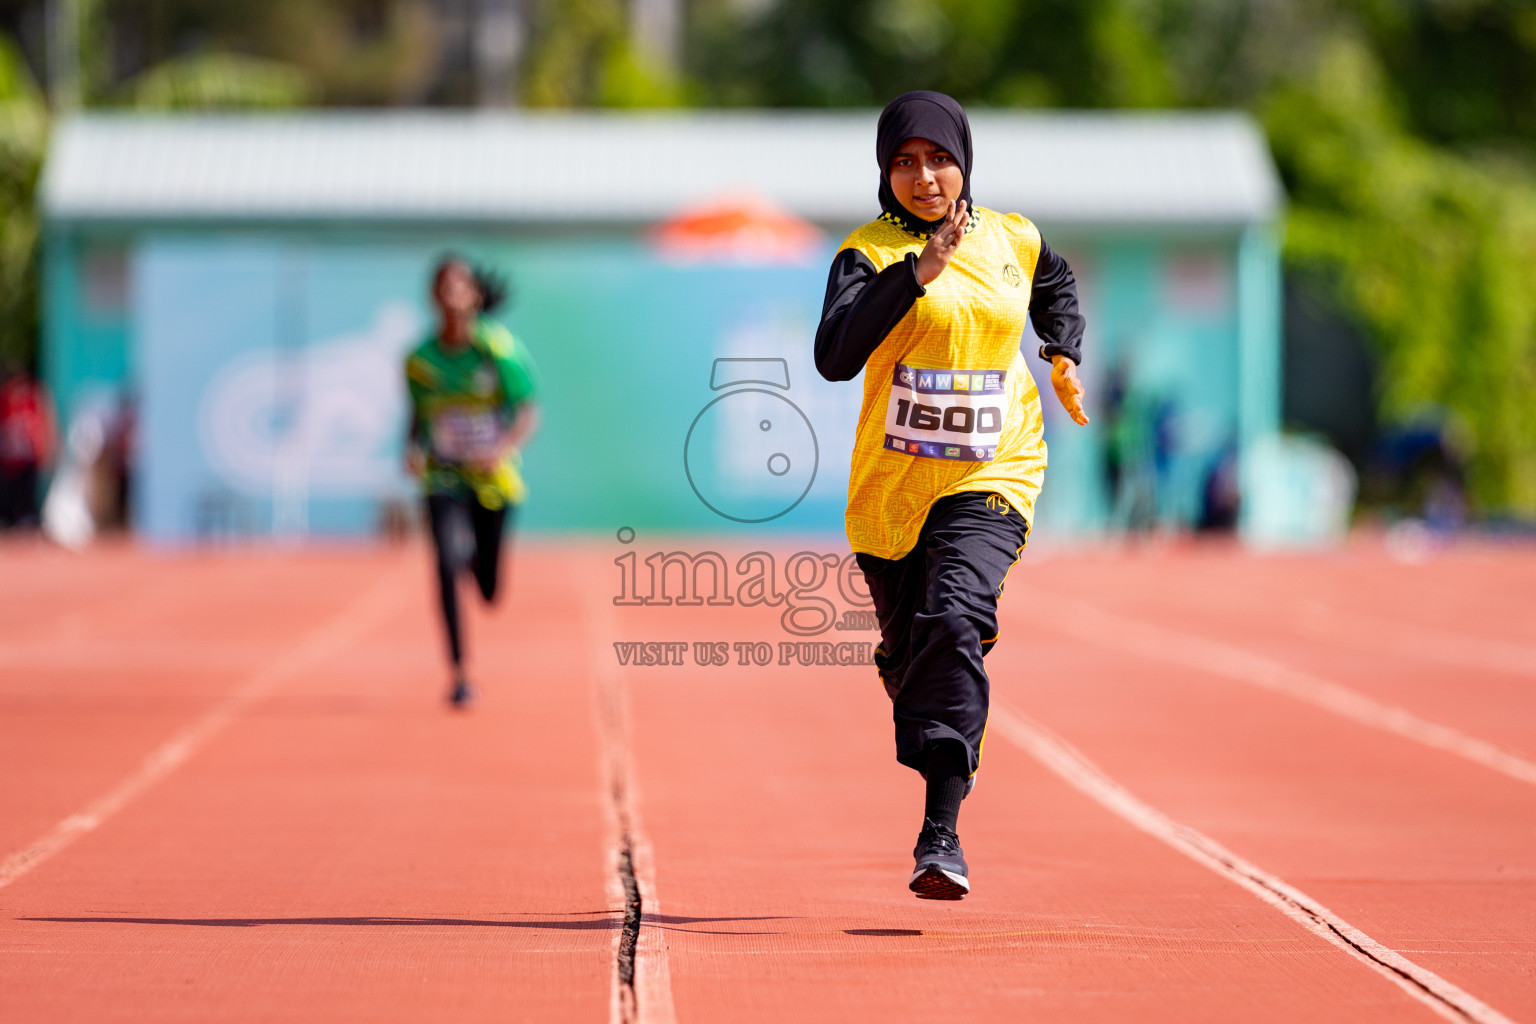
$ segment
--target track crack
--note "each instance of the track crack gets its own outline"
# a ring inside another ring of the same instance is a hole
[[[1255,873],[1231,858],[1215,856],[1235,874],[1241,875],[1310,919],[1320,928],[1325,929],[1359,956],[1401,979],[1402,983],[1412,986],[1447,1012],[1459,1019],[1477,1024],[1489,1018],[1473,1014],[1457,1002],[1444,996],[1411,972],[1377,954],[1368,946],[1358,941],[1333,921],[1303,901],[1297,899],[1284,889],[1273,884],[1261,873]]]
[[[604,596],[589,604],[588,629],[592,638],[595,709],[602,750],[604,787],[596,795],[607,811],[608,829],[605,845],[615,873],[609,876],[609,899],[623,902],[623,924],[614,941],[610,996],[610,1024],[675,1024],[666,941],[653,925],[661,906],[656,888],[654,857],[645,829],[630,736],[630,719],[624,682],[611,657],[603,657],[613,632],[612,607]],[[645,912],[653,914],[648,928]]]
[[[613,809],[619,830],[616,868],[624,896],[624,917],[616,953],[616,966],[620,987],[620,1011],[622,1024],[634,1024],[638,1019],[638,1003],[635,985],[635,973],[640,929],[643,913],[643,900],[634,867],[634,849],[624,787],[621,779],[615,779],[612,789]]]

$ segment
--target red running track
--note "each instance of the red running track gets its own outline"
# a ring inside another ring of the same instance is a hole
[[[892,761],[888,703],[869,667],[824,665],[709,665],[619,665],[614,642],[785,641],[780,607],[616,605],[622,544],[521,546],[508,600],[468,624],[482,704],[467,716],[442,707],[441,645],[421,549],[166,557],[109,547],[82,558],[12,542],[0,553],[0,1021],[189,1020],[1062,1020],[1536,1020],[1536,785],[1519,774],[1536,763],[1536,550],[1468,545],[1404,566],[1367,540],[1330,555],[1256,558],[1223,546],[1032,554],[1011,574],[991,668],[997,705],[976,790],[960,817],[975,893],[963,904],[920,903],[905,891],[922,783]],[[624,971],[623,849],[643,896],[632,995]],[[829,631],[813,640],[870,642],[872,632]],[[638,555],[686,546],[639,540]]]

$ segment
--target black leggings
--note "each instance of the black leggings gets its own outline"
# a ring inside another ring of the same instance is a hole
[[[898,763],[924,772],[929,744],[957,739],[967,750],[968,773],[977,769],[989,711],[990,685],[982,661],[998,637],[996,608],[1005,577],[1025,545],[1030,524],[1000,496],[978,492],[964,492],[937,500],[931,508],[914,549],[899,560],[885,560],[861,552],[856,556],[874,602],[882,639],[874,659],[893,705]]]
[[[435,493],[426,498],[429,525],[435,549],[442,610],[451,661],[456,670],[462,665],[462,652],[456,586],[457,571],[467,568],[471,570],[485,600],[493,603],[497,592],[500,554],[504,532],[511,506],[490,510],[474,499]],[[461,548],[466,525],[473,536],[473,549],[465,555]]]

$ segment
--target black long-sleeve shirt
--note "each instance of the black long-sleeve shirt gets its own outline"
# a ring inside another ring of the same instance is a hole
[[[855,248],[841,250],[833,260],[814,350],[817,369],[828,380],[849,380],[856,376],[885,337],[927,290],[917,281],[915,253],[877,273],[871,260]],[[1043,340],[1039,353],[1042,360],[1062,355],[1080,364],[1084,321],[1080,313],[1075,278],[1069,265],[1042,240],[1034,271],[1029,308],[1035,331]]]

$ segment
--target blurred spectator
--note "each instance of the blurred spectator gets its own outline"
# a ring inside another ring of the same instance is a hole
[[[1102,409],[1105,433],[1104,462],[1105,481],[1111,505],[1109,528],[1114,533],[1148,532],[1155,525],[1159,468],[1159,436],[1157,412],[1129,382],[1124,365],[1117,361],[1107,370]]]
[[[1465,480],[1469,452],[1453,422],[1439,417],[1425,417],[1413,423],[1384,432],[1376,446],[1369,476],[1370,498],[1382,507],[1403,517],[1421,519],[1435,532],[1454,532],[1465,525],[1468,513]]]
[[[130,390],[122,396],[105,425],[107,436],[94,470],[95,479],[92,505],[99,526],[127,530],[131,525],[132,477],[136,420],[136,406],[133,394]]]
[[[1241,493],[1237,445],[1233,439],[1225,445],[1206,478],[1202,491],[1201,512],[1197,527],[1200,531],[1232,531],[1238,524],[1241,507]]]
[[[1178,407],[1172,399],[1161,395],[1153,399],[1148,410],[1148,431],[1150,438],[1153,481],[1152,503],[1156,513],[1160,513],[1167,527],[1178,526],[1176,520],[1169,516],[1168,497],[1175,491],[1173,477],[1176,457],[1179,453],[1181,424]]]
[[[1121,483],[1125,469],[1121,447],[1118,443],[1121,419],[1124,411],[1127,387],[1123,366],[1118,360],[1110,363],[1105,375],[1101,405],[1101,418],[1107,440],[1103,447],[1103,468],[1105,491],[1113,509],[1118,508]]]
[[[25,371],[12,367],[0,368],[0,528],[18,526],[37,526],[39,522],[38,489],[41,474],[51,461],[55,442],[55,431],[51,403],[42,384]]]
[[[103,401],[87,402],[70,418],[61,459],[48,489],[41,513],[43,531],[53,542],[72,549],[81,549],[93,540],[97,531],[96,497],[98,490],[96,469],[109,437],[109,428],[114,416],[111,405]]]

